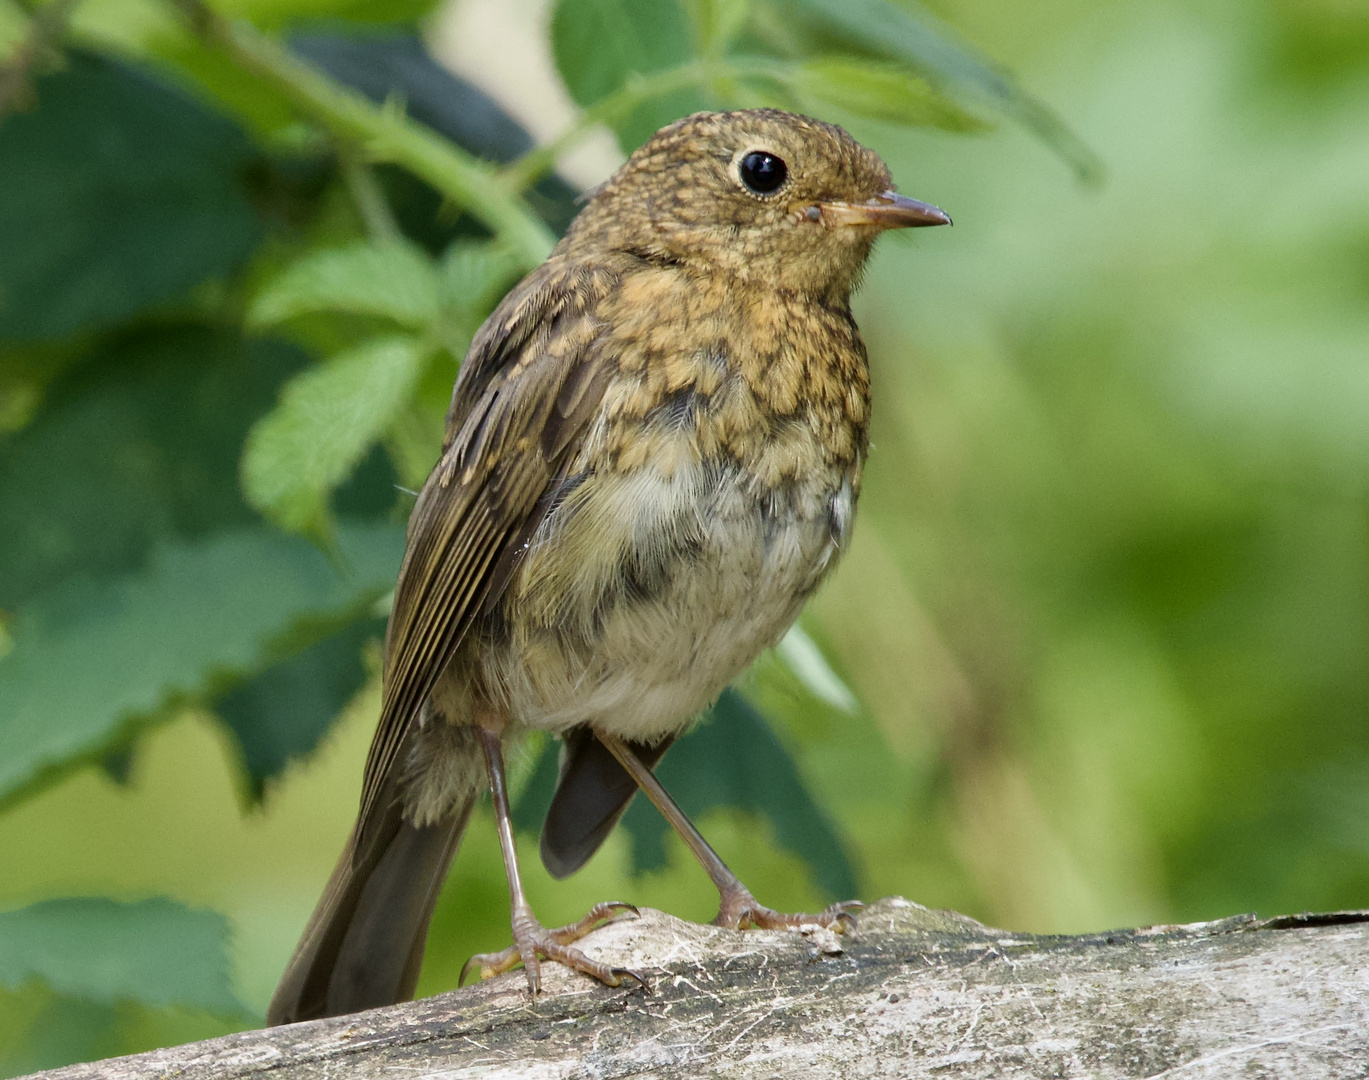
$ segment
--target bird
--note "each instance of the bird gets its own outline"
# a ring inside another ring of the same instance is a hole
[[[637,910],[619,901],[601,903],[570,927],[542,927],[524,895],[510,817],[503,751],[534,730],[562,739],[559,779],[540,837],[540,857],[558,879],[581,867],[602,843],[640,788],[674,827],[720,891],[717,925],[729,927],[853,926],[854,900],[815,914],[784,914],[762,906],[679,809],[651,771],[671,743],[757,655],[778,642],[848,545],[868,447],[870,388],[867,354],[849,304],[876,238],[886,230],[951,223],[942,209],[896,193],[885,162],[836,125],[772,108],[695,113],[659,130],[592,194],[548,258],[508,293],[473,338],[456,379],[440,457],[414,503],[385,639],[381,716],[368,754],[357,822],[268,1008],[269,1025],[348,1013],[412,998],[434,905],[477,798],[489,789],[509,887],[512,946],[468,962],[484,976],[522,966],[535,999],[543,961],[559,962],[612,986],[647,982],[641,973],[591,960],[574,943],[594,926]]]

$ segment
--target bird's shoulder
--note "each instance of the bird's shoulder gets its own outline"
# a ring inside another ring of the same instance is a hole
[[[491,405],[560,389],[555,375],[590,362],[596,351],[591,346],[602,334],[608,314],[603,308],[631,267],[631,261],[616,258],[572,259],[555,255],[531,272],[508,293],[475,334],[458,374],[446,423],[443,459],[452,448],[469,442],[485,420]]]

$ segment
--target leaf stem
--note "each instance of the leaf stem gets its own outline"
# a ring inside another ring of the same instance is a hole
[[[600,124],[613,122],[625,116],[642,103],[667,94],[733,76],[734,72],[730,65],[715,61],[694,60],[685,64],[648,75],[630,74],[624,86],[583,111],[576,120],[551,141],[528,152],[500,172],[500,178],[515,192],[525,190],[553,168],[560,157]]]
[[[344,181],[369,236],[375,243],[394,243],[402,240],[402,232],[397,224],[374,172],[350,144],[343,143],[339,148],[338,157]]]
[[[197,0],[172,0],[190,19],[197,33],[229,55],[237,64],[273,84],[303,112],[341,138],[356,143],[370,160],[396,163],[420,177],[498,234],[525,268],[542,262],[555,243],[551,232],[495,170],[436,133],[407,117],[396,102],[378,106],[357,92],[333,80],[277,42],[244,23],[228,21]]]

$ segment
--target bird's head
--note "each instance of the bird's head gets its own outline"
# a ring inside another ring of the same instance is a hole
[[[569,231],[562,247],[569,253],[626,250],[649,260],[685,265],[710,273],[762,281],[776,287],[844,298],[854,287],[876,237],[886,229],[949,224],[950,217],[937,208],[894,193],[890,172],[882,160],[837,126],[777,109],[694,114],[660,130],[596,191]]]

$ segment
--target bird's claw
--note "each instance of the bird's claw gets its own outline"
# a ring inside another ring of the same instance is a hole
[[[624,913],[641,914],[635,906],[622,902],[600,902],[576,923],[552,929],[543,928],[527,908],[515,912],[512,921],[514,944],[499,952],[476,954],[464,964],[458,980],[460,986],[473,969],[478,969],[481,979],[504,973],[522,963],[526,972],[532,996],[536,997],[540,990],[540,962],[542,958],[557,962],[595,978],[611,987],[621,986],[624,978],[631,978],[649,993],[652,989],[645,976],[631,969],[612,967],[594,961],[581,951],[569,946],[598,926]]]
[[[635,981],[640,989],[649,994],[654,993],[653,987],[644,974],[632,969],[624,968],[611,968],[612,974],[618,978],[618,982],[608,984],[612,986],[621,985],[623,978],[629,978]]]
[[[856,919],[852,912],[863,910],[866,905],[858,900],[848,900],[832,904],[820,914],[820,918],[829,918],[833,921],[822,925],[827,925],[837,933],[845,933],[854,931],[856,927]]]
[[[815,925],[840,933],[852,932],[856,926],[856,920],[852,912],[863,908],[865,904],[856,900],[837,902],[817,914],[778,912],[759,904],[745,886],[738,886],[722,893],[719,914],[713,921],[714,925],[734,929],[794,929]]]

